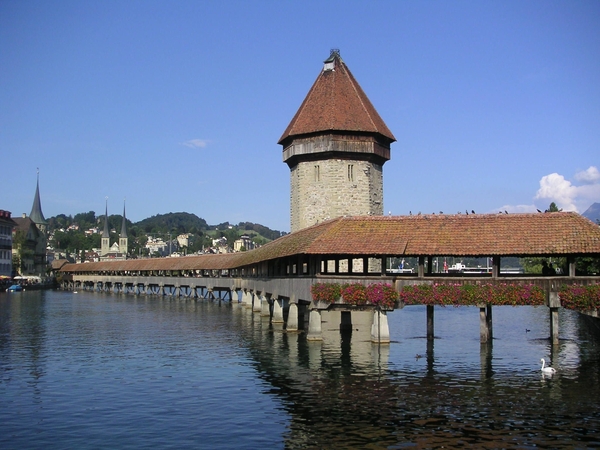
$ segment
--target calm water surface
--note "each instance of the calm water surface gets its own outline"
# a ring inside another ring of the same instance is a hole
[[[335,319],[324,322],[324,342],[307,342],[302,334],[290,334],[237,304],[80,292],[42,291],[0,295],[0,449],[103,449],[152,448],[156,449],[371,448],[591,448],[600,447],[600,324],[582,320],[576,312],[560,311],[560,345],[553,347],[549,342],[548,309],[500,307],[494,308],[494,340],[491,346],[480,346],[478,308],[435,308],[435,341],[427,343],[425,307],[411,307],[389,314],[391,346],[371,345],[368,330],[340,336]],[[539,360],[543,357],[559,370],[553,378],[541,376]]]

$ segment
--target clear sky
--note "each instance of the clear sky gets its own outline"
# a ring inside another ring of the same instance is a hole
[[[584,212],[600,195],[600,1],[400,1],[304,1],[0,0],[0,156],[2,163],[0,207],[18,216],[31,211],[38,167],[44,216],[92,211],[103,215],[106,196],[110,214],[121,214],[125,198],[128,218],[135,222],[153,215],[184,211],[196,214],[211,223],[250,221],[283,231],[289,231],[289,171],[277,142],[321,70],[331,48],[336,48],[394,135],[391,160],[384,165],[384,207],[387,214],[461,212],[523,212],[546,208],[553,200],[563,209]]]

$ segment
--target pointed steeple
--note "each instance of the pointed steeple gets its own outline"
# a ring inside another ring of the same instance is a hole
[[[107,199],[106,198],[105,217],[104,229],[103,231],[102,238],[110,238],[108,220],[107,203]]]
[[[41,204],[39,190],[39,168],[37,174],[37,179],[36,190],[33,204],[32,209],[30,214],[30,218],[38,227],[41,231],[45,231],[47,226],[47,222],[44,216],[41,208]]]
[[[122,221],[122,226],[120,236],[122,238],[127,238],[126,225],[126,219],[125,206],[125,202],[124,200],[124,205]]]
[[[326,132],[353,132],[378,135],[390,144],[396,140],[340,56],[339,50],[333,48],[329,58],[324,61],[324,66],[300,107],[278,142],[285,147],[289,140],[295,136]]]
[[[110,251],[110,237],[108,220],[107,199],[106,197],[105,220],[104,225],[104,229],[103,233],[101,237],[101,257],[107,255]]]
[[[121,232],[119,238],[119,252],[126,256],[128,252],[128,239],[126,229],[126,219],[125,206],[125,202],[124,200],[124,205]]]

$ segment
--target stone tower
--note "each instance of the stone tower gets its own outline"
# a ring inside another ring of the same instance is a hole
[[[372,215],[383,215],[383,164],[390,159],[390,146],[395,139],[341,58],[338,50],[332,50],[329,58],[324,61],[324,66],[300,107],[278,142],[283,146],[283,159],[290,167],[291,213],[291,231],[294,232],[322,221],[341,216]]]
[[[125,202],[124,204],[124,208],[123,212],[122,225],[121,231],[119,237],[119,253],[121,253],[125,256],[127,255],[128,249],[128,239],[126,229],[126,221],[125,206]]]

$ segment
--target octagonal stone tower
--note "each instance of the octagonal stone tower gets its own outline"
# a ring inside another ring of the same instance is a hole
[[[278,142],[283,146],[283,159],[290,167],[291,209],[291,231],[294,232],[322,221],[341,216],[374,215],[383,215],[383,164],[390,159],[390,146],[395,139],[341,58],[338,50],[332,50],[330,56],[324,63],[324,67],[295,115]]]

